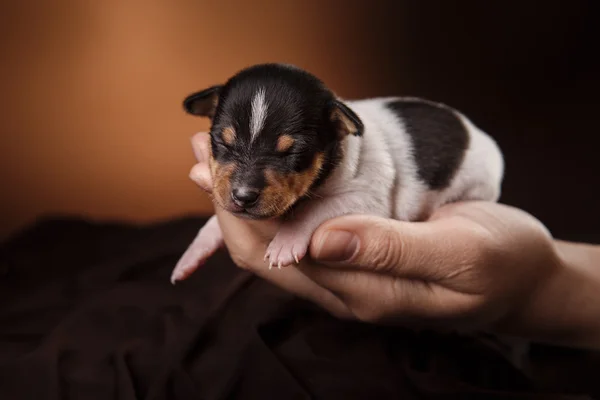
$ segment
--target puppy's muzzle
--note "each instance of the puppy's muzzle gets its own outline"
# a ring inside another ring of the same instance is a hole
[[[260,192],[258,189],[246,186],[241,186],[239,187],[234,187],[231,192],[231,198],[235,205],[241,208],[246,209],[250,208],[256,204],[260,196]]]

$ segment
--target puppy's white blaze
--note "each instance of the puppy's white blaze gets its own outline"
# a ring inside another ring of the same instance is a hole
[[[251,140],[254,140],[255,138],[260,132],[264,126],[265,121],[267,116],[268,107],[267,106],[266,97],[264,88],[260,88],[257,92],[252,100],[251,107],[251,115],[250,126]]]

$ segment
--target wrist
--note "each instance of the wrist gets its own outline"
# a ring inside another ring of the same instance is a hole
[[[600,261],[600,249],[596,246],[555,241],[551,267],[546,277],[540,280],[534,289],[523,303],[517,305],[518,310],[513,317],[503,323],[503,330],[510,334],[545,343],[575,347],[600,349]]]

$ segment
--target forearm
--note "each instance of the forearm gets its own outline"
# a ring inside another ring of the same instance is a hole
[[[552,274],[540,283],[537,290],[533,292],[527,305],[523,308],[515,322],[514,332],[542,342],[575,347],[600,349],[600,246],[560,241],[555,241],[557,264]]]

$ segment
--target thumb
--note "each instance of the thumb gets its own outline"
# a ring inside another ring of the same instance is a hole
[[[406,222],[365,215],[351,215],[333,219],[320,226],[312,237],[311,256],[315,261],[332,267],[355,268],[412,279],[438,280],[444,277],[443,271],[461,260],[456,260],[458,254],[462,254],[455,226],[450,228],[443,220],[426,222]]]
[[[189,178],[193,181],[203,190],[208,193],[212,193],[212,179],[208,165],[199,163],[193,166],[189,173]]]
[[[198,132],[192,136],[191,141],[192,149],[196,158],[198,163],[204,163],[208,161],[209,148],[210,144],[210,135],[206,132]]]

